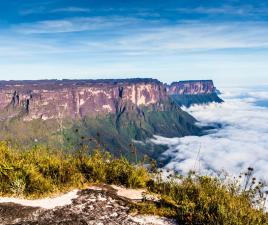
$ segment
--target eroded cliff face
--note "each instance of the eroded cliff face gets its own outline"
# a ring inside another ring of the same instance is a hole
[[[0,119],[3,120],[18,116],[23,116],[25,120],[39,119],[40,118],[44,120],[58,118],[81,118],[85,116],[90,116],[103,115],[111,113],[121,113],[126,110],[132,110],[137,107],[157,105],[161,110],[161,102],[166,101],[168,98],[164,85],[159,81],[151,79],[130,79],[126,80],[95,80],[75,81],[67,80],[59,81],[55,80],[45,81],[20,81],[0,82]]]
[[[224,101],[218,96],[218,92],[212,80],[189,80],[191,81],[186,81],[174,82],[169,86],[167,87],[168,91],[168,93],[174,102],[176,102],[179,106],[183,106],[190,107],[191,105],[198,104],[206,104],[214,102],[218,103],[222,103]]]
[[[169,87],[168,93],[171,95],[177,94],[182,95],[191,95],[208,94],[215,93],[216,89],[214,85],[212,80],[191,80],[189,81],[185,81],[173,82]]]
[[[165,149],[144,142],[156,135],[167,137],[180,137],[188,135],[201,135],[201,129],[195,125],[196,121],[193,117],[181,109],[169,96],[165,85],[158,80],[150,79],[127,79],[125,80],[72,80],[18,81],[0,82],[0,140],[10,140],[23,145],[40,143],[45,144],[50,143],[74,149],[79,148],[83,145],[94,147],[94,142],[118,156],[122,154],[131,158],[132,154],[130,150],[135,142],[139,157],[145,154],[155,158]]]

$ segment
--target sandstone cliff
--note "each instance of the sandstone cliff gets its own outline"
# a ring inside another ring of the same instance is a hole
[[[85,116],[90,116],[102,115],[110,113],[120,113],[124,110],[128,110],[134,107],[147,106],[158,104],[162,101],[167,100],[167,95],[164,86],[159,81],[151,79],[131,79],[127,80],[83,80],[77,81],[67,80],[59,81],[55,80],[41,81],[13,81],[0,83],[0,110],[1,114],[0,119],[3,120],[11,117],[18,116],[23,114],[27,120],[38,119],[40,118],[44,120],[56,118],[81,118]]]
[[[0,139],[14,139],[17,141],[21,139],[25,142],[30,141],[36,141],[45,143],[54,136],[66,145],[78,146],[82,144],[80,137],[84,140],[93,139],[98,140],[111,151],[119,155],[120,150],[127,151],[130,149],[129,145],[133,144],[133,140],[143,141],[156,135],[161,135],[167,137],[179,137],[187,135],[200,134],[200,130],[195,124],[196,120],[187,113],[181,110],[179,106],[172,101],[167,92],[165,85],[159,81],[154,79],[126,79],[124,80],[60,80],[24,81],[6,81],[0,82],[0,120],[1,126]],[[151,153],[146,146],[142,145],[139,148],[144,154],[157,155],[156,147],[151,147]]]
[[[191,80],[187,81],[184,81],[174,82],[169,86],[168,87],[168,93],[175,102],[179,105],[188,107],[194,104],[205,104],[213,102],[215,102],[220,103],[224,101],[222,99],[218,97],[217,92],[218,92],[212,80]]]
[[[215,93],[216,89],[214,85],[212,80],[188,80],[190,81],[185,81],[173,82],[169,87],[168,93],[171,95],[175,94],[186,95],[206,94],[208,94]]]

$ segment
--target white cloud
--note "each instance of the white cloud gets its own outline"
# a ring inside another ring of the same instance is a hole
[[[193,13],[215,15],[223,14],[227,15],[244,16],[259,16],[265,14],[267,14],[268,10],[267,8],[263,7],[254,7],[251,5],[241,5],[234,7],[236,6],[228,5],[223,5],[220,7],[204,7],[186,8],[177,8],[176,11],[183,13],[187,13],[191,14]]]
[[[88,12],[92,11],[88,8],[74,7],[67,7],[65,8],[59,8],[51,10],[50,12],[72,12],[70,13],[79,12]]]
[[[242,50],[249,50],[264,49],[268,48],[268,42],[266,37],[268,36],[268,27],[266,22],[258,23],[247,22],[243,23],[201,23],[197,22],[187,23],[180,23],[173,25],[164,24],[157,20],[148,22],[144,20],[135,18],[115,17],[82,17],[69,19],[40,21],[36,22],[16,25],[11,28],[12,36],[16,35],[16,40],[7,36],[6,40],[13,39],[16,44],[14,45],[24,44],[27,37],[26,41],[31,43],[34,41],[40,43],[45,42],[49,42],[54,44],[53,48],[62,49],[63,53],[67,51],[107,53],[112,55],[119,54],[130,56],[152,55],[161,56],[179,54],[187,54],[202,53],[210,51],[227,50],[233,49],[239,52]],[[70,37],[61,35],[61,33],[73,33]],[[20,38],[25,40],[18,41]],[[10,43],[11,47],[14,44]]]
[[[156,77],[166,82],[170,82],[176,79],[188,79],[190,75],[193,79],[212,78],[221,83],[228,82],[237,83],[242,81],[259,83],[267,80],[267,71],[268,27],[266,22],[222,23],[181,22],[171,25],[164,21],[154,20],[149,21],[130,17],[80,17],[68,19],[40,21],[32,23],[19,24],[8,29],[0,31],[0,52],[1,64],[0,73],[4,73],[9,65],[9,71],[14,71],[14,76],[33,76],[23,69],[32,66],[40,74],[52,65],[58,70],[66,67],[72,62],[76,68],[80,66],[91,74],[97,72],[102,75],[103,68],[110,67],[115,63],[128,64],[133,70],[118,70],[116,74],[139,74]],[[60,73],[69,74],[75,70],[67,68]],[[39,72],[35,65],[39,65]]]
[[[268,171],[268,108],[257,107],[253,104],[252,99],[256,94],[257,100],[264,95],[252,90],[250,92],[251,99],[243,98],[241,100],[240,95],[232,96],[230,94],[225,98],[226,102],[222,104],[211,104],[207,106],[194,106],[187,110],[200,121],[204,124],[221,123],[224,127],[201,137],[192,136],[181,138],[166,139],[168,138],[157,137],[156,142],[169,145],[169,149],[163,155],[164,157],[171,156],[171,162],[165,167],[185,172],[195,169],[203,173],[210,173],[224,169],[232,174],[237,175],[241,172],[247,169],[248,166],[252,166],[255,170],[257,176],[268,181],[267,175]],[[267,91],[264,96],[267,97]]]
[[[152,29],[142,29],[141,32],[137,32],[135,36],[131,35],[121,38],[118,43],[121,48],[137,50],[143,50],[174,53],[179,52],[183,53],[187,52],[189,53],[213,50],[235,49],[268,48],[268,42],[264,35],[268,35],[268,30],[265,24],[251,23],[214,24],[194,23],[189,24],[185,23],[183,24],[179,24],[175,26],[168,26]]]
[[[126,26],[140,22],[140,20],[134,18],[114,17],[108,17],[110,18],[102,17],[78,17],[76,18],[67,19],[53,20],[49,20],[39,21],[31,23],[24,23],[13,26],[12,29],[15,32],[23,34],[46,34],[74,32],[104,30],[122,26]]]

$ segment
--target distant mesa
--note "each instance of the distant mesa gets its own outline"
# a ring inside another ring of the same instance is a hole
[[[179,106],[183,106],[190,107],[191,105],[198,104],[206,104],[214,102],[218,103],[222,103],[224,101],[217,95],[221,93],[220,92],[214,85],[213,81],[211,80],[188,80],[186,81],[182,81],[170,83],[172,84],[168,86],[168,93],[172,100],[176,102]]]

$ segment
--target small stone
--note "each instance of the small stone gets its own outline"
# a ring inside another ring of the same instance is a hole
[[[118,214],[115,212],[110,215],[112,217],[118,217]]]

